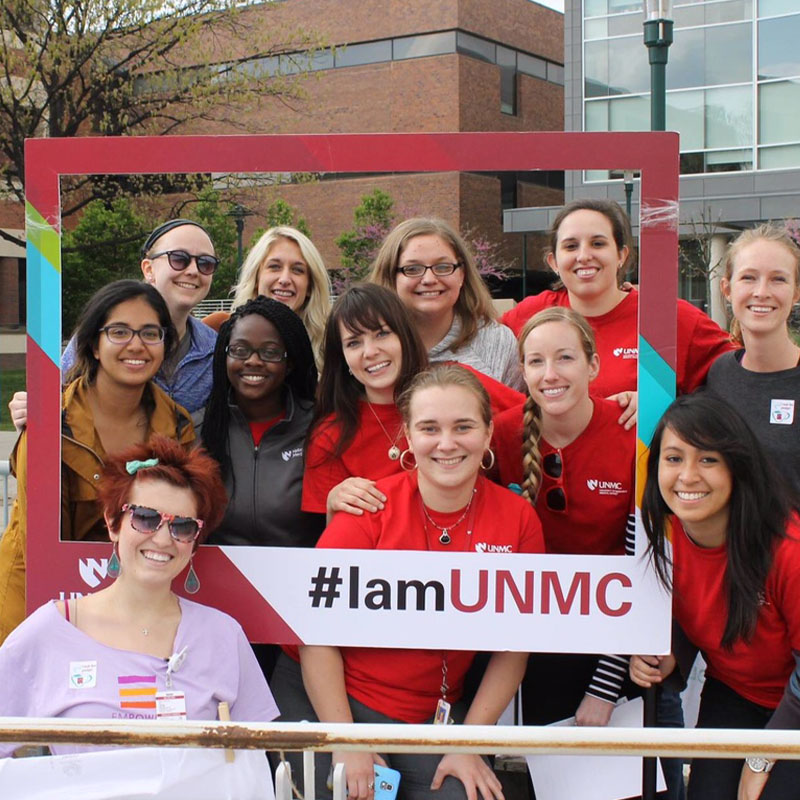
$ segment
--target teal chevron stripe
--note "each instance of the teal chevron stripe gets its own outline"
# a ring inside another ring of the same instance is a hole
[[[644,338],[639,336],[639,369],[638,380],[639,402],[638,438],[648,446],[658,421],[675,396],[675,373],[672,369]]]

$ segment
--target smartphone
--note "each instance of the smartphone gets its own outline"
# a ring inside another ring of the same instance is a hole
[[[395,800],[397,795],[401,776],[400,772],[396,770],[376,764],[374,767],[375,780],[374,781],[374,794],[375,800]]]

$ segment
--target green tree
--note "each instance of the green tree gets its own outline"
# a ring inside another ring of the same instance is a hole
[[[143,215],[136,211],[129,199],[119,198],[108,204],[96,200],[88,204],[75,228],[62,234],[62,335],[66,338],[70,335],[88,299],[101,287],[115,280],[126,278],[141,279],[140,258],[140,247],[152,225]]]
[[[354,209],[354,228],[341,234],[335,242],[342,254],[341,267],[334,281],[336,290],[340,291],[348,286],[351,282],[363,279],[367,274],[373,260],[382,241],[394,225],[393,200],[389,194],[376,188],[371,194],[362,196],[360,204]]]
[[[311,231],[306,219],[300,215],[299,211],[281,198],[277,198],[268,208],[266,214],[266,225],[258,228],[251,237],[249,247],[252,248],[267,230],[274,227],[285,226],[292,227],[311,238]]]
[[[237,236],[235,222],[230,213],[232,203],[208,181],[199,188],[195,198],[186,202],[178,213],[184,215],[201,223],[207,230],[214,244],[217,257],[221,259],[214,276],[212,285],[208,295],[208,299],[223,299],[228,297],[238,273],[238,258]]]
[[[179,132],[188,125],[213,121],[239,130],[248,128],[248,112],[272,95],[290,105],[303,97],[303,82],[323,41],[311,33],[284,30],[264,18],[274,4],[247,0],[93,0],[3,0],[0,11],[0,190],[24,200],[24,143],[27,138],[90,135],[159,135]],[[113,180],[95,181],[87,176],[71,183],[61,214],[67,217],[99,196],[106,199],[117,183]],[[2,236],[16,242],[16,238],[0,230]],[[259,132],[263,132],[263,117],[259,117]]]

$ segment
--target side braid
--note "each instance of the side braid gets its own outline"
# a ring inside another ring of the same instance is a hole
[[[541,409],[529,395],[524,405],[523,422],[522,460],[523,470],[522,495],[531,505],[535,505],[542,477],[542,459],[539,444],[542,433]]]

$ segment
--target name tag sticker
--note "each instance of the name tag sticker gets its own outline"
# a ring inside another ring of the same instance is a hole
[[[171,691],[167,690],[156,693],[156,715],[157,719],[186,719],[186,706],[185,693],[180,691]]]
[[[772,424],[789,425],[793,424],[794,417],[795,401],[791,399],[787,400],[783,399],[771,399],[770,422]]]
[[[97,683],[97,660],[91,661],[76,661],[70,662],[69,675],[69,687],[76,689],[90,689],[95,687]]]

